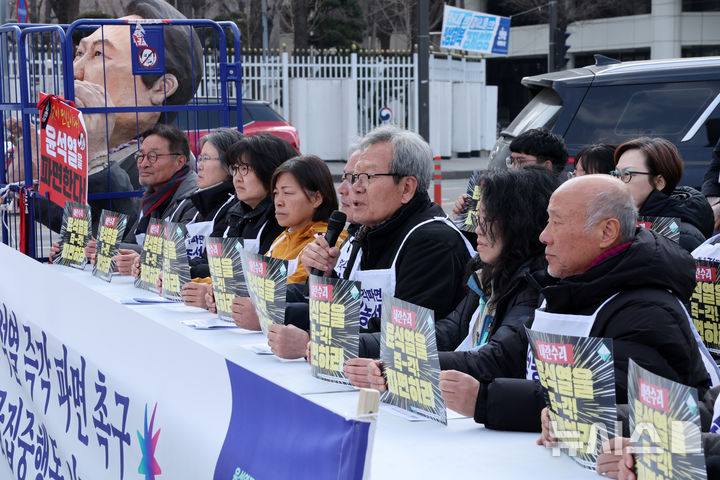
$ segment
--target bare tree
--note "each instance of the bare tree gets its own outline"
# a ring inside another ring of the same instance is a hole
[[[372,43],[376,37],[380,42],[380,49],[389,49],[392,34],[400,34],[406,38],[406,49],[411,49],[416,42],[417,32],[417,10],[418,0],[362,0],[361,3]],[[441,27],[443,11],[444,4],[456,5],[458,1],[429,0],[429,23],[431,31]],[[371,42],[370,48],[374,48]]]
[[[558,28],[565,32],[567,26],[572,22],[602,17],[630,15],[638,12],[640,2],[632,0],[558,0],[557,5],[558,18],[557,22]],[[543,22],[549,21],[549,0],[504,0],[504,9],[521,13],[533,19]]]
[[[79,0],[47,0],[49,5],[57,19],[57,22],[61,24],[67,24],[72,23],[79,13]]]

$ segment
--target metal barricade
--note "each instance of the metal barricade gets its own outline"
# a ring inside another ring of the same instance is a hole
[[[2,242],[37,259],[46,258],[54,235],[60,229],[61,211],[38,193],[36,185],[41,166],[37,103],[40,92],[57,95],[76,103],[84,118],[88,131],[88,177],[92,179],[88,191],[88,201],[98,218],[101,208],[120,210],[138,204],[143,191],[139,183],[134,155],[138,150],[143,132],[157,122],[175,125],[187,132],[193,154],[199,153],[200,138],[212,128],[228,126],[242,130],[242,97],[233,94],[241,91],[241,67],[239,57],[235,63],[228,60],[228,47],[240,52],[240,32],[233,22],[215,22],[208,20],[135,20],[81,19],[68,26],[48,25],[5,25],[0,28],[0,75],[0,106],[3,140],[0,144],[0,191]],[[160,75],[133,75],[130,44],[135,35],[160,30],[164,41],[165,70]],[[118,166],[125,171],[132,187],[119,188],[116,176]]]

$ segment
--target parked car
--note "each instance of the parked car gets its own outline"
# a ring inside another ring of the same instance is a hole
[[[699,187],[711,160],[711,153],[720,136],[720,57],[709,57],[627,62],[623,62],[597,55],[595,65],[523,78],[522,84],[534,93],[534,97],[506,129],[502,130],[490,155],[490,167],[502,168],[509,153],[509,145],[514,137],[531,128],[544,127],[563,137],[572,157],[583,145],[600,142],[617,145],[638,136],[665,137],[676,145],[684,161],[684,173],[680,184]]]
[[[269,102],[257,100],[242,99],[242,113],[243,133],[248,136],[261,132],[267,132],[278,136],[288,141],[300,152],[300,146],[299,137],[296,129],[270,106]],[[178,114],[178,126],[187,132],[193,154],[197,155],[199,151],[199,140],[211,130],[218,127],[223,126],[221,112],[217,110],[213,110],[187,114]],[[236,128],[238,123],[236,115],[230,114],[228,126]]]

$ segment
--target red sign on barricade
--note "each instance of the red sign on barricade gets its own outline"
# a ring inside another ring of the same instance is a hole
[[[59,96],[40,93],[39,109],[41,118],[41,129],[39,191],[40,195],[49,194],[50,201],[64,208],[66,200],[83,204],[87,203],[87,133],[81,112],[75,108],[73,102],[67,102]]]

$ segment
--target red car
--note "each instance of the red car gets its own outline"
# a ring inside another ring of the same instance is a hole
[[[243,100],[242,104],[243,134],[252,135],[262,132],[271,133],[286,140],[300,153],[299,137],[296,129],[271,107],[269,102],[256,100]],[[186,115],[180,114],[179,118],[180,128],[184,128],[189,139],[193,154],[198,155],[200,149],[198,141],[212,129],[223,124],[217,111],[191,113]],[[231,118],[229,124],[236,129],[236,122]],[[193,120],[188,120],[188,116]]]

